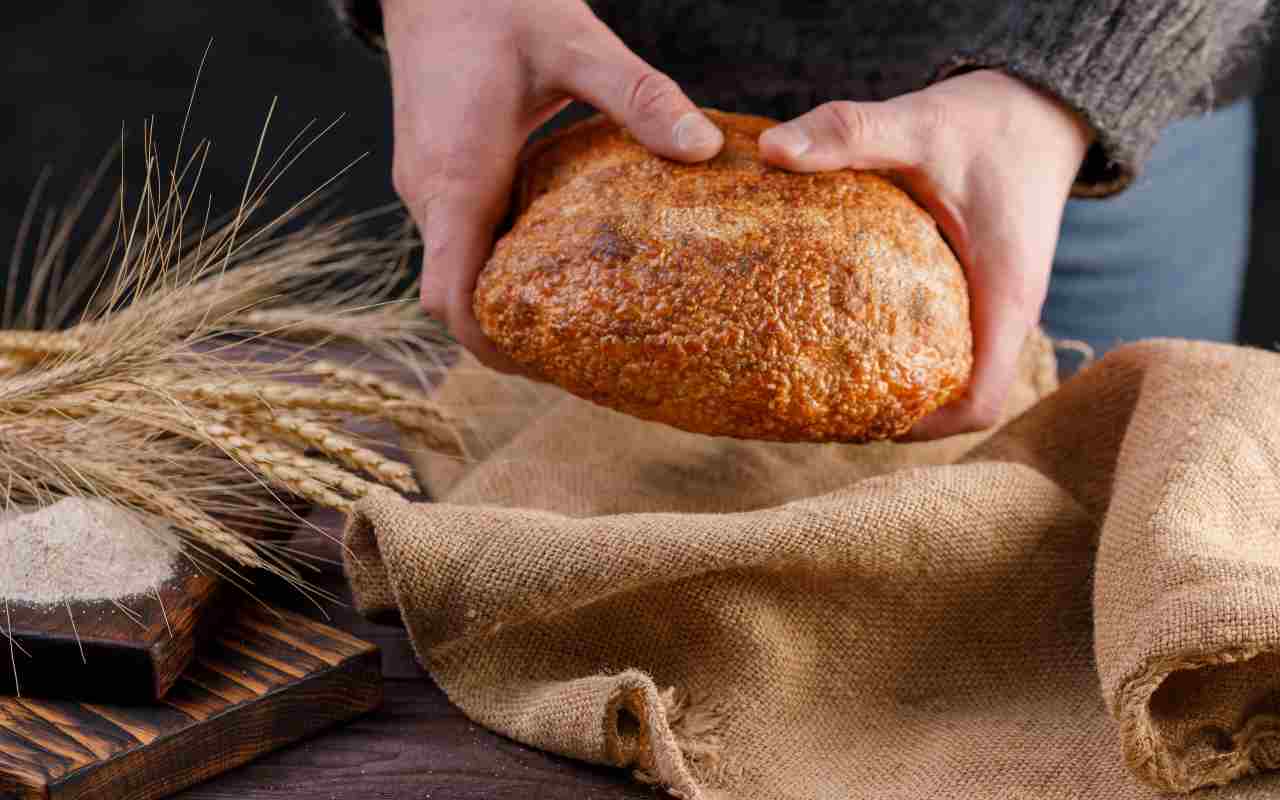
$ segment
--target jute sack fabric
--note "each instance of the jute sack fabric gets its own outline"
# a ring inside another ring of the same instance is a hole
[[[1205,796],[1260,799],[1280,792],[1279,773],[1245,776],[1280,766],[1280,358],[1262,351],[1178,341],[1151,341],[1116,350],[960,456],[946,443],[872,448],[785,446],[703,439],[620,417],[552,391],[462,365],[442,389],[441,401],[475,414],[463,430],[476,461],[466,467],[425,455],[419,467],[442,503],[413,504],[386,490],[360,503],[348,529],[348,574],[363,612],[400,611],[421,661],[454,702],[481,724],[531,745],[585,760],[624,767],[684,798],[1141,798],[1233,781]]]

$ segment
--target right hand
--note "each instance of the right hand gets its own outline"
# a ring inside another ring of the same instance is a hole
[[[574,99],[588,103],[622,125],[655,154],[686,162],[704,161],[720,151],[724,137],[672,80],[638,58],[579,0],[382,0],[385,34],[391,69],[394,131],[393,181],[417,225],[423,242],[422,304],[426,312],[445,324],[455,338],[485,364],[508,371],[516,369],[485,337],[474,316],[472,298],[477,276],[490,255],[496,228],[506,211],[519,152],[530,135]]]

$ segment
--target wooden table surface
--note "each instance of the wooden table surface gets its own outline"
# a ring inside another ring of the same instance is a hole
[[[345,605],[325,603],[322,611],[283,587],[266,587],[262,593],[273,601],[323,620],[378,645],[382,651],[386,698],[380,710],[267,756],[174,796],[183,800],[446,800],[500,800],[507,798],[522,800],[606,800],[610,798],[657,798],[666,796],[629,779],[622,771],[595,767],[537,751],[495,734],[467,720],[417,664],[403,627],[372,624],[353,611],[339,565],[337,544],[313,531],[302,529],[294,543],[334,560],[314,582],[343,597]],[[310,520],[329,533],[341,530],[338,514],[317,511]]]

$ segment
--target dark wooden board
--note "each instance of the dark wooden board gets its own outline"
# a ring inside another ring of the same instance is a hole
[[[0,612],[0,625],[12,634],[12,642],[0,638],[0,647],[9,651],[0,663],[0,693],[37,697],[58,697],[126,703],[146,702],[163,697],[189,662],[198,639],[215,624],[229,590],[217,576],[198,570],[184,558],[175,562],[175,575],[157,588],[156,593],[121,600],[42,605],[8,602]]]
[[[352,718],[377,706],[383,697],[378,648],[348,634],[295,613],[263,608],[246,600],[235,609],[201,647],[162,701],[141,705],[106,704],[12,696],[0,698],[0,796],[32,800],[148,800],[163,797],[335,723]]]
[[[218,624],[222,612],[239,591],[208,570],[200,568],[181,555],[175,560],[174,575],[151,594],[118,600],[39,605],[0,600],[0,628],[0,640],[0,693],[120,703],[148,702],[163,697],[189,663],[199,641]],[[289,522],[273,526],[262,525],[249,535],[280,542],[292,537],[296,524]],[[310,504],[286,494],[282,498],[289,510],[300,518],[312,511]]]
[[[595,766],[535,750],[491,732],[467,719],[425,675],[409,679],[387,680],[382,708],[313,739],[282,749],[176,795],[170,800],[669,800],[668,794],[636,781],[627,770]]]

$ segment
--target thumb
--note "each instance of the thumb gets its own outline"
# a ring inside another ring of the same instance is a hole
[[[925,134],[927,126],[910,105],[899,101],[869,102],[834,101],[824,104],[795,119],[768,129],[758,139],[762,159],[776,166],[799,172],[826,171],[845,168],[870,169],[906,169],[918,166],[924,161],[927,141]]]
[[[651,66],[636,55],[605,25],[597,20],[590,35],[567,46],[562,52],[553,78],[562,90],[592,105],[626,128],[647,148],[658,155],[685,162],[703,161],[716,155],[723,145],[723,134],[689,99],[674,80]]]

